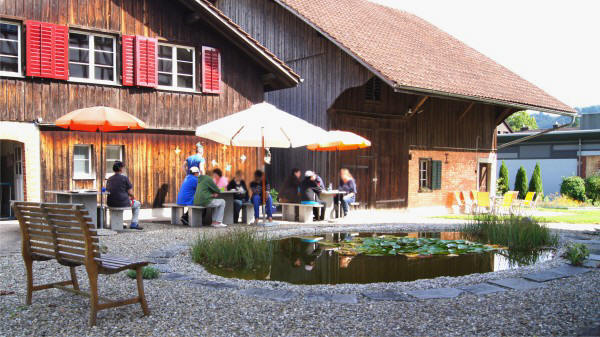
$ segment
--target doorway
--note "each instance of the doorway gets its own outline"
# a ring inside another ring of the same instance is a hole
[[[2,140],[0,143],[0,218],[10,218],[13,216],[10,206],[10,200],[24,201],[24,185],[23,166],[24,151],[22,143],[13,141]]]

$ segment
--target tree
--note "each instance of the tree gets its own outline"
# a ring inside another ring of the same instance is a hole
[[[530,129],[537,129],[538,127],[537,123],[534,117],[528,114],[527,111],[520,111],[515,113],[508,117],[506,121],[511,128],[516,132],[520,131],[523,127],[527,127]]]
[[[515,179],[515,183],[514,190],[518,192],[518,196],[520,199],[524,199],[528,190],[527,180],[527,176],[526,171],[523,166],[521,166],[518,171]]]
[[[538,162],[535,167],[529,184],[529,192],[536,192],[536,197],[542,197],[543,195],[543,185],[541,175],[541,169]]]
[[[508,191],[510,186],[509,181],[509,173],[504,161],[502,161],[502,164],[500,168],[499,178],[497,184],[497,189],[502,195]]]

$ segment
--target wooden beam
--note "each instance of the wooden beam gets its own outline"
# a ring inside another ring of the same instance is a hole
[[[466,111],[462,112],[457,120],[457,122],[459,122],[467,115],[469,111],[471,111],[475,104],[474,102],[470,104],[469,105],[465,110]]]
[[[497,117],[495,123],[496,121],[496,126],[502,123],[505,119],[511,115],[514,111],[512,108],[507,108],[501,112]]]
[[[409,115],[414,115],[414,114],[419,112],[418,109],[422,107],[425,102],[429,99],[429,96],[423,96],[417,103],[414,107],[410,108],[407,113]]]

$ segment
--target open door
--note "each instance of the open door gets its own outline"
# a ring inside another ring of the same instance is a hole
[[[490,180],[490,172],[491,164],[487,163],[479,163],[479,177],[478,181],[479,187],[479,191],[484,192],[489,192]]]

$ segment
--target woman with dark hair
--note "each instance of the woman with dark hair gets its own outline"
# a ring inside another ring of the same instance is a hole
[[[300,190],[299,188],[300,184],[301,170],[297,168],[293,168],[289,176],[285,180],[279,192],[279,202],[290,203],[300,203]]]
[[[114,175],[107,179],[107,192],[109,192],[107,199],[107,206],[112,207],[132,207],[132,219],[130,225],[130,229],[135,229],[142,230],[143,228],[138,225],[138,220],[141,204],[139,201],[135,200],[133,192],[133,186],[128,177],[123,174],[123,168],[126,166],[120,161],[116,161],[113,166]]]
[[[237,170],[235,173],[234,179],[231,180],[227,186],[227,191],[235,191],[234,198],[234,223],[238,223],[239,216],[242,206],[244,202],[248,201],[248,191],[247,186],[243,178],[243,173],[241,170]]]
[[[262,194],[262,178],[264,173],[260,170],[256,170],[254,173],[254,180],[250,184],[250,189],[252,192],[251,201],[254,207],[255,219],[255,224],[258,224],[259,218],[260,207],[264,201],[265,205],[268,222],[273,222],[272,215],[272,205],[273,201],[271,196],[269,192],[270,188],[268,181],[265,181],[265,193],[266,197],[263,201]]]

